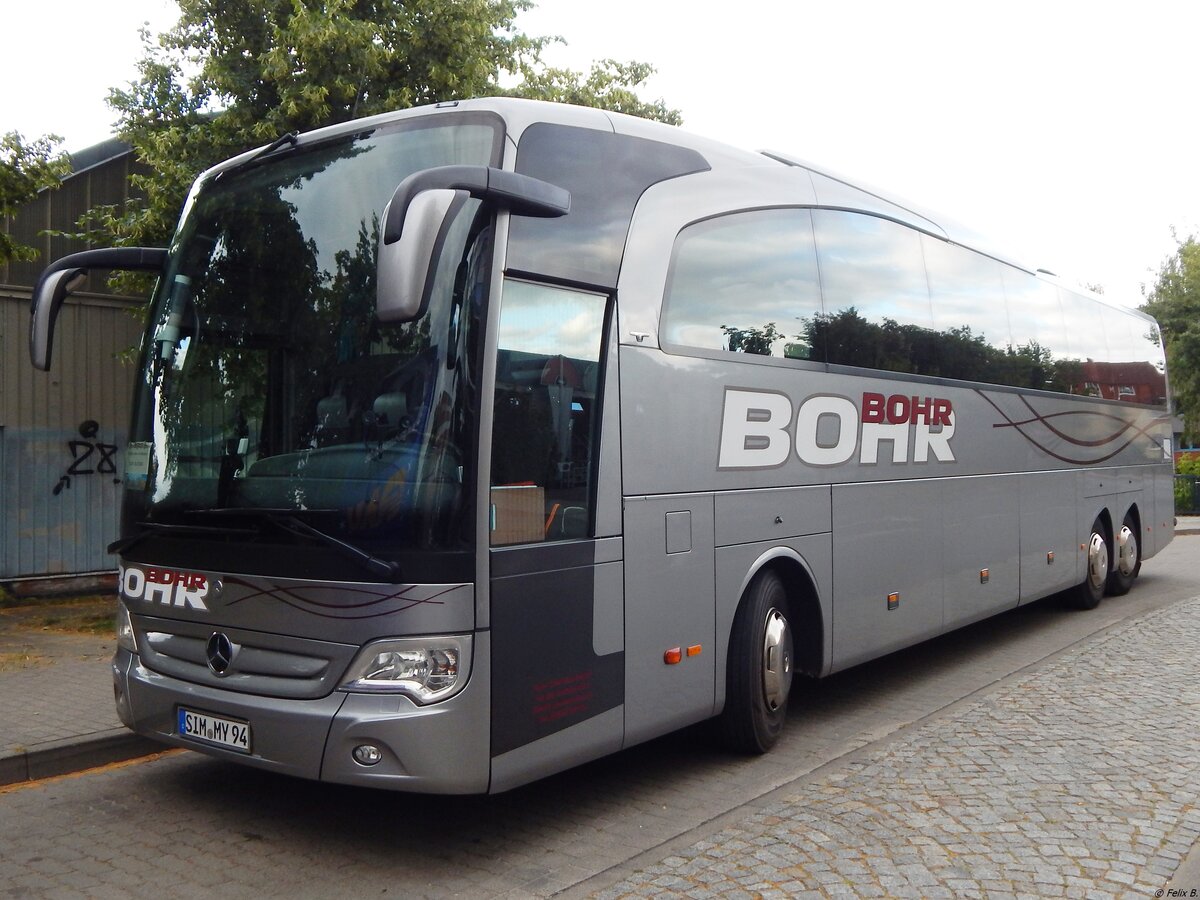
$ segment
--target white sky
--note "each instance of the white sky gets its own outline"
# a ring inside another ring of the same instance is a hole
[[[742,0],[724,4],[657,2],[653,0],[544,0],[518,20],[530,34],[560,34],[569,44],[547,54],[552,63],[585,70],[596,57],[652,62],[659,71],[643,95],[681,109],[688,129],[751,149],[777,149],[865,180],[966,223],[1018,257],[1077,283],[1100,283],[1109,297],[1134,306],[1162,260],[1173,250],[1172,225],[1183,235],[1200,231],[1200,119],[1192,109],[1197,77],[1195,40],[1200,31],[1200,5],[1186,0],[1129,2],[1054,0],[994,2]],[[0,34],[0,132],[17,129],[30,138],[52,130],[66,137],[65,149],[78,150],[108,137],[112,114],[103,102],[109,88],[132,80],[141,48],[136,30],[144,20],[159,32],[175,20],[171,0],[52,0],[10,5]]]

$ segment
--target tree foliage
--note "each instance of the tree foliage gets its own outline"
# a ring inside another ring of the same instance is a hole
[[[69,157],[55,149],[62,139],[55,135],[48,135],[26,143],[20,134],[14,131],[0,136],[0,218],[14,215],[21,206],[35,199],[41,190],[56,188],[70,171]],[[0,231],[0,264],[15,260],[28,261],[37,257],[37,249],[16,242],[6,231]]]
[[[1183,453],[1176,459],[1176,475],[1193,476],[1189,478],[1175,478],[1174,483],[1174,498],[1175,510],[1177,514],[1194,514],[1200,511],[1200,454],[1190,453]]]
[[[678,123],[679,114],[661,102],[643,103],[633,91],[654,71],[649,65],[604,60],[587,75],[542,66],[539,53],[554,38],[530,37],[515,27],[516,14],[532,5],[525,0],[178,0],[182,16],[172,29],[156,37],[142,31],[144,54],[138,65],[139,78],[125,88],[110,91],[109,103],[118,115],[118,135],[130,143],[151,174],[133,176],[145,199],[123,208],[107,207],[92,211],[91,226],[119,244],[161,244],[169,237],[190,183],[200,171],[230,156],[288,134],[411,106],[489,94],[502,94],[584,103]],[[501,73],[519,74],[524,81],[509,90],[498,87]]]
[[[525,66],[522,72],[524,79],[520,85],[503,93],[513,96],[596,107],[677,125],[683,124],[680,111],[668,108],[662,99],[650,102],[641,100],[633,89],[644,84],[654,72],[653,66],[638,62],[622,63],[612,59],[606,59],[594,63],[590,73],[586,76],[574,70],[533,66]]]
[[[1018,346],[996,347],[964,325],[940,331],[884,318],[879,322],[866,319],[852,306],[834,313],[822,313],[802,319],[803,330],[792,337],[780,331],[773,321],[759,327],[740,328],[722,325],[729,351],[760,355],[781,355],[785,357],[914,374],[1071,393],[1079,390],[1085,379],[1079,361],[1055,358],[1051,350],[1033,341]]]
[[[1158,320],[1166,350],[1171,390],[1175,400],[1175,411],[1184,419],[1186,436],[1193,439],[1200,436],[1200,245],[1194,235],[1178,242],[1177,252],[1164,261],[1141,309]]]

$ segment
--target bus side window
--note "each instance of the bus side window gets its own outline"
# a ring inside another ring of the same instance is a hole
[[[588,537],[592,472],[598,438],[598,378],[600,349],[607,298],[603,296],[509,279],[504,286],[499,329],[491,465],[491,545],[577,539]]]
[[[937,358],[930,294],[919,233],[911,228],[875,216],[832,209],[813,210],[813,220],[821,279],[824,314],[808,325],[809,343],[824,347],[827,363],[918,374],[936,374]]]
[[[1000,383],[1035,389],[1069,393],[1077,380],[1077,367],[1071,363],[1067,343],[1067,326],[1056,287],[1034,276],[1011,267],[1005,267],[1003,274],[1012,338],[1012,342],[1006,354],[1005,378]]]
[[[675,244],[666,293],[662,334],[666,345],[821,362],[824,348],[812,348],[806,329],[822,312],[819,281],[810,210],[785,208],[733,213],[693,224],[682,230]]]

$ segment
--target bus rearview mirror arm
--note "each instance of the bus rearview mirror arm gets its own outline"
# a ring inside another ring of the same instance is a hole
[[[403,322],[415,320],[423,314],[428,302],[428,276],[448,227],[468,198],[472,197],[516,215],[539,217],[558,217],[569,213],[571,199],[569,191],[532,177],[485,166],[456,165],[431,168],[410,175],[400,183],[384,211],[382,232],[379,245],[376,314],[380,322]]]
[[[78,288],[89,269],[136,270],[162,272],[167,258],[167,250],[163,248],[118,247],[84,251],[63,257],[50,264],[41,274],[33,292],[29,341],[31,362],[39,370],[48,371],[51,363],[53,339],[56,320],[62,304],[69,293]]]

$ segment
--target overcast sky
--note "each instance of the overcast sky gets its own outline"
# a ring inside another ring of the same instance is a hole
[[[777,149],[872,183],[960,220],[1033,265],[1053,270],[1070,282],[1101,284],[1109,297],[1135,306],[1161,261],[1174,249],[1172,226],[1183,236],[1200,230],[1200,117],[1195,112],[1200,4],[1185,2],[968,2],[775,2],[744,0],[730,4],[669,3],[652,0],[544,0],[518,20],[529,34],[561,34],[569,43],[548,53],[551,63],[581,69],[602,56],[651,62],[659,71],[643,95],[681,109],[688,129],[751,149]],[[108,136],[112,115],[103,102],[108,89],[133,79],[142,21],[161,31],[175,20],[171,0],[52,0],[7,8],[0,38],[0,131],[19,130],[29,138],[50,131],[64,135],[68,151],[81,149]]]

